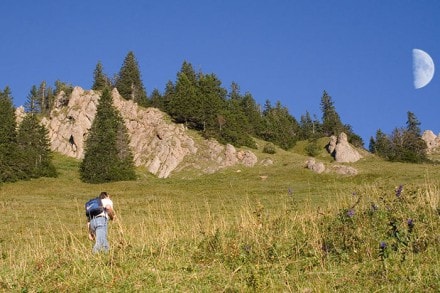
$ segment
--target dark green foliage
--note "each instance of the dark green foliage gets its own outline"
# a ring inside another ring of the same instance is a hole
[[[265,109],[263,113],[263,122],[262,127],[258,134],[259,137],[265,140],[273,143],[279,146],[285,150],[289,149],[295,145],[298,138],[298,133],[300,132],[300,128],[298,123],[294,117],[290,115],[287,108],[283,107],[279,101],[277,102],[275,107],[271,107],[270,101],[266,101]]]
[[[151,103],[151,107],[154,107],[162,110],[163,112],[165,109],[165,104],[164,99],[160,93],[158,89],[154,89],[151,93],[150,98]]]
[[[38,91],[36,86],[34,85],[31,89],[24,106],[26,112],[35,114],[40,112],[41,109],[40,104],[41,100],[38,99]]]
[[[46,82],[42,81],[39,87],[37,92],[37,96],[39,103],[40,109],[40,113],[44,114],[48,114],[52,109],[54,105],[55,100],[55,96],[52,88],[47,86]]]
[[[202,119],[200,116],[201,104],[199,100],[200,96],[198,88],[196,76],[191,64],[184,62],[180,71],[177,76],[177,80],[171,98],[167,107],[172,118],[178,123],[185,123],[188,127],[200,130],[204,128],[201,124]]]
[[[18,151],[17,139],[15,110],[13,104],[10,90],[7,86],[4,91],[0,91],[0,182],[12,182],[23,178],[25,175],[20,169],[20,155]]]
[[[103,70],[103,66],[101,62],[99,61],[96,66],[94,72],[94,82],[92,86],[92,89],[95,90],[99,90],[101,91],[108,87],[111,87],[111,82],[109,78],[104,74]]]
[[[333,102],[331,96],[330,97],[325,90],[321,99],[322,123],[322,131],[325,136],[336,135],[336,136],[344,130],[344,128],[338,113],[337,113]]]
[[[321,124],[315,116],[313,120],[310,115],[310,114],[307,110],[304,115],[301,115],[300,122],[299,121],[300,126],[300,130],[299,137],[300,140],[304,140],[308,139],[317,138],[321,136],[322,134]]]
[[[50,142],[48,138],[48,131],[44,126],[40,124],[38,119],[35,113],[28,113],[24,118],[19,127],[17,139],[18,145],[23,162],[26,162],[22,166],[22,171],[26,173],[30,178],[47,177],[56,177],[57,173],[52,161],[52,153],[50,149]]]
[[[407,128],[394,129],[391,135],[387,136],[380,130],[377,131],[375,139],[371,138],[370,143],[370,151],[387,160],[394,161],[404,162],[419,163],[427,161],[426,151],[427,147],[426,143],[422,140],[419,127],[420,123],[412,112],[408,112]]]
[[[310,139],[306,147],[305,148],[306,153],[310,156],[315,157],[321,152],[321,149],[319,145],[318,144],[317,139]]]
[[[31,90],[29,101],[29,112],[24,118],[19,127],[18,132],[16,130],[16,122],[15,111],[8,87],[2,92],[0,92],[0,182],[12,182],[31,178],[46,177],[54,177],[57,175],[52,160],[49,141],[47,137],[47,131],[44,126],[40,125],[36,115],[37,110],[35,106],[37,95],[37,90],[35,86]]]
[[[245,103],[249,103],[248,98],[242,101],[241,97],[236,99],[234,98],[227,99],[227,92],[221,85],[221,81],[213,74],[204,74],[200,72],[196,74],[190,63],[184,62],[180,71],[177,76],[177,81],[175,87],[170,81],[167,85],[163,100],[164,107],[176,123],[184,123],[188,127],[200,131],[205,138],[214,138],[223,143],[230,143],[236,146],[243,146],[256,147],[254,140],[250,136],[253,131],[246,116]]]
[[[120,113],[113,107],[111,94],[108,89],[104,89],[97,108],[97,112],[87,139],[85,143],[85,155],[80,167],[80,172],[81,180],[90,183],[101,183],[114,181],[131,180],[136,179],[132,153],[129,147],[129,140],[126,127]]]
[[[276,148],[274,144],[270,142],[269,142],[265,144],[262,151],[263,151],[263,153],[271,154],[275,154],[276,152]]]
[[[69,96],[72,92],[73,90],[73,86],[70,84],[65,82],[59,81],[61,80],[56,80],[55,83],[55,95],[57,95],[61,93],[62,92],[64,92],[65,96]]]
[[[128,100],[132,100],[142,106],[148,106],[149,104],[144,86],[142,81],[138,63],[133,52],[131,50],[125,58],[122,66],[119,72],[116,82],[115,86],[118,90],[122,97]]]

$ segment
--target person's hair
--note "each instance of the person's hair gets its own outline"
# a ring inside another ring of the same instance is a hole
[[[103,199],[108,197],[108,193],[106,192],[101,192],[99,196],[100,199]]]

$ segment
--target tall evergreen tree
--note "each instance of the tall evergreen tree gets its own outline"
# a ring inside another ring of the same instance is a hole
[[[119,72],[116,82],[115,86],[118,90],[122,97],[128,100],[132,100],[142,106],[148,106],[149,102],[148,101],[147,96],[141,77],[141,75],[138,63],[133,52],[131,50],[125,58],[122,66]]]
[[[259,137],[265,140],[273,143],[277,145],[286,150],[294,146],[298,139],[298,135],[300,131],[300,127],[298,123],[294,117],[290,115],[287,108],[281,105],[281,104],[278,100],[274,108],[269,101],[266,101],[264,113],[263,124],[264,124],[262,132],[259,133]]]
[[[158,89],[155,88],[151,93],[150,99],[151,103],[151,107],[153,107],[163,110],[161,111],[165,111],[165,105],[163,96],[161,94]]]
[[[111,85],[110,79],[107,77],[103,71],[103,66],[101,62],[102,61],[98,61],[94,71],[94,82],[92,86],[93,91],[94,90],[98,90],[102,91],[103,90],[107,87],[110,87]]]
[[[56,177],[57,173],[55,167],[52,162],[52,153],[50,149],[50,143],[47,130],[44,126],[40,124],[36,113],[30,112],[24,118],[19,127],[18,131],[17,140],[21,155],[26,163],[23,167],[23,171],[31,178],[48,177]]]
[[[129,137],[123,120],[118,110],[113,107],[111,95],[109,89],[104,89],[98,105],[96,114],[90,131],[85,144],[85,154],[80,166],[80,177],[84,182],[93,183],[98,183],[127,180],[133,180],[136,178],[132,153],[129,146]]]
[[[334,105],[332,98],[328,95],[326,91],[324,91],[321,100],[322,122],[322,130],[325,136],[336,135],[343,131],[344,128],[339,116]]]
[[[191,64],[184,62],[180,71],[177,76],[177,79],[173,94],[168,104],[169,113],[176,123],[185,123],[188,127],[200,130],[203,128],[200,123],[201,104],[200,99],[200,92],[198,88],[198,81],[195,73],[191,65]]]
[[[41,99],[39,99],[38,94],[37,86],[33,85],[27,97],[27,101],[25,103],[25,110],[26,112],[35,114],[40,113],[41,108],[40,105]]]
[[[421,124],[413,112],[408,111],[407,114],[407,120],[406,124],[407,126],[407,130],[416,136],[421,136],[421,131],[420,126]]]
[[[23,161],[19,152],[17,141],[16,123],[15,108],[14,108],[10,90],[7,86],[4,91],[0,91],[0,182],[12,182],[26,178],[26,174],[21,171]]]

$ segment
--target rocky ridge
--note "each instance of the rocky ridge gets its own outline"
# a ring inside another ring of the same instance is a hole
[[[130,146],[133,152],[135,166],[143,166],[151,173],[160,178],[168,178],[173,171],[191,167],[198,169],[204,173],[211,173],[223,168],[239,164],[250,167],[256,164],[258,160],[255,154],[247,150],[238,150],[231,145],[224,146],[213,140],[201,140],[197,142],[194,138],[190,136],[187,129],[181,124],[172,123],[166,114],[155,108],[146,108],[140,107],[132,101],[123,99],[115,88],[112,92],[114,106],[119,110],[127,128],[130,139]],[[73,158],[82,159],[84,155],[84,144],[96,113],[97,105],[99,101],[100,93],[92,90],[86,91],[76,86],[68,97],[62,92],[57,96],[55,106],[51,112],[49,118],[44,118],[42,122],[48,130],[51,143],[51,149]],[[185,163],[189,157],[193,157],[192,163]]]

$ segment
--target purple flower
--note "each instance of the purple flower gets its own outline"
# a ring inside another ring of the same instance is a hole
[[[395,192],[396,197],[400,197],[402,193],[403,189],[403,185],[399,185],[399,186],[396,190],[396,194]]]
[[[382,242],[384,241],[380,242],[380,245],[379,246],[381,250],[385,250],[387,246],[386,242]]]
[[[410,218],[407,220],[408,230],[410,234],[412,232],[414,227],[414,223],[413,219]]]
[[[355,213],[354,209],[349,209],[346,214],[348,217],[352,218],[355,214]]]

